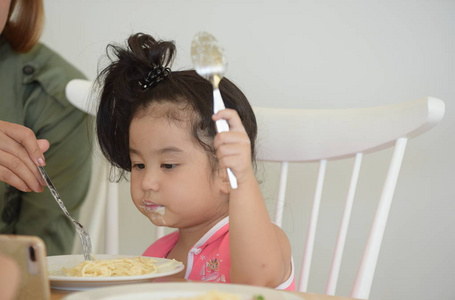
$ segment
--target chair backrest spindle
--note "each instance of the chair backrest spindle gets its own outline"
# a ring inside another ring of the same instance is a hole
[[[164,236],[165,230],[164,232],[164,227],[160,226],[157,227],[155,232],[156,236],[155,238],[158,239]]]
[[[119,254],[119,234],[118,211],[118,200],[119,198],[118,183],[114,182],[108,182],[107,185],[106,205],[105,226],[110,229],[105,231],[105,253],[114,255]]]
[[[287,183],[289,164],[289,162],[282,162],[281,164],[280,177],[279,184],[278,197],[276,202],[275,211],[275,218],[274,222],[277,226],[281,227],[282,225],[282,219],[284,210],[285,198]]]
[[[378,205],[369,236],[351,294],[351,297],[365,299],[369,297],[374,274],[385,229],[390,209],[393,196],[398,178],[407,142],[407,138],[399,138],[396,142],[393,154],[386,177]]]
[[[319,164],[319,168],[317,180],[315,193],[313,203],[305,245],[300,276],[299,291],[307,291],[309,279],[310,270],[312,259],[313,254],[317,223],[319,215],[320,204],[322,196],[323,186],[324,182],[327,163],[327,160],[321,160]]]
[[[343,213],[341,224],[340,226],[336,244],[332,263],[329,275],[329,278],[326,290],[326,295],[335,295],[336,288],[338,280],[339,273],[348,229],[357,185],[362,161],[363,153],[357,153],[355,157],[354,165],[352,173]]]

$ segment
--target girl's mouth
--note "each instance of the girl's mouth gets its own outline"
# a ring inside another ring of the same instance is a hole
[[[145,211],[150,212],[157,213],[163,215],[164,215],[165,210],[164,206],[160,205],[154,203],[149,201],[143,200],[143,205],[140,207],[144,208]]]

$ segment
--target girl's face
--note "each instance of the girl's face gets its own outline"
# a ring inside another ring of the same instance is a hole
[[[165,116],[165,112],[177,106],[170,104],[154,104],[145,111],[134,117],[130,125],[129,133],[130,157],[132,165],[131,170],[131,193],[133,201],[137,208],[156,225],[178,228],[196,228],[200,226],[209,226],[216,221],[228,215],[228,196],[226,192],[226,182],[219,176],[220,172],[212,172],[207,154],[192,136],[189,121],[179,121],[171,120]]]

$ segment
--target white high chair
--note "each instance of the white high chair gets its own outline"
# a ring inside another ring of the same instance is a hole
[[[441,99],[429,98],[381,107],[351,109],[321,110],[264,108],[254,108],[258,124],[258,161],[281,162],[281,173],[274,222],[281,227],[289,163],[294,162],[300,163],[319,162],[319,169],[303,256],[298,290],[306,293],[315,241],[315,237],[326,168],[328,161],[354,158],[354,164],[341,223],[325,294],[334,295],[338,279],[344,247],[363,155],[394,147],[394,151],[384,183],[379,202],[357,275],[350,296],[354,298],[368,299],[385,228],[407,141],[429,130],[443,118],[445,106]]]
[[[326,290],[326,294],[331,295],[335,293],[356,188],[363,156],[367,154],[394,147],[393,153],[376,212],[357,275],[350,296],[354,298],[368,299],[385,228],[407,141],[429,130],[442,120],[445,109],[444,103],[438,99],[429,97],[424,99],[380,107],[330,110],[322,109],[314,110],[304,109],[254,108],[259,128],[257,157],[260,161],[281,163],[281,172],[279,188],[275,211],[274,222],[281,227],[282,222],[289,163],[310,163],[319,162],[319,168],[303,257],[298,291],[307,291],[309,277],[326,167],[329,161],[354,158],[354,164],[335,250]],[[102,220],[104,205],[106,209],[105,242],[107,253],[115,254],[118,249],[118,197],[116,184],[108,181],[108,164],[104,160],[100,169],[105,170],[105,175],[94,176],[95,186],[105,191],[103,196],[88,195],[94,200],[87,199],[86,204],[93,203],[102,208],[92,210],[92,217],[86,222],[92,235],[91,220]],[[66,90],[68,99],[77,107],[92,114],[96,113],[91,102],[91,82],[82,80],[73,80],[68,85]],[[163,236],[163,229],[158,227],[157,237]]]

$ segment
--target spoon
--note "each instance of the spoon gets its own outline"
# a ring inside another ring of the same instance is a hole
[[[73,222],[81,240],[84,257],[85,260],[92,260],[91,257],[92,248],[90,236],[84,227],[70,215],[65,206],[59,194],[47,173],[42,166],[37,166],[50,191],[52,195],[59,205],[67,217]]]
[[[206,32],[199,32],[194,37],[191,46],[191,55],[193,64],[196,71],[199,75],[210,82],[213,87],[213,109],[215,114],[219,111],[225,109],[225,107],[219,88],[219,84],[225,73],[227,65],[227,60],[224,54],[224,49],[214,36]],[[229,131],[229,125],[225,119],[216,120],[216,128],[218,133]],[[229,167],[227,171],[232,190],[237,188],[237,179]]]

